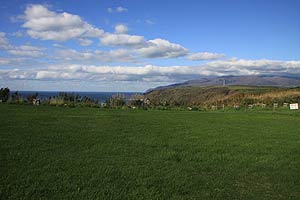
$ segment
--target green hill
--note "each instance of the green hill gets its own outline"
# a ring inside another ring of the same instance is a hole
[[[223,104],[226,106],[243,105],[245,106],[251,104],[270,106],[274,103],[278,103],[280,107],[287,103],[300,102],[300,88],[289,88],[269,87],[247,86],[210,86],[206,87],[194,86],[183,86],[181,87],[167,88],[157,89],[149,92],[145,94],[145,97],[149,98],[152,105],[156,106],[160,105],[175,106],[196,106],[209,107],[213,105],[219,105]]]

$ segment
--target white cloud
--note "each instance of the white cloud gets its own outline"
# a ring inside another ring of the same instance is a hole
[[[101,81],[111,82],[112,81],[139,81],[143,82],[148,81],[152,82],[156,81],[160,82],[164,81],[175,82],[199,78],[199,77],[215,75],[215,76],[232,75],[248,75],[271,74],[300,74],[300,61],[287,61],[265,60],[240,60],[217,61],[198,66],[170,66],[166,67],[150,65],[140,66],[104,66],[72,64],[58,65],[54,65],[44,69],[18,70],[4,70],[0,71],[0,77],[3,79],[37,79],[41,80],[45,79],[60,80],[78,80]],[[87,57],[92,56],[87,54]]]
[[[188,52],[188,50],[180,45],[178,44],[172,43],[166,40],[158,38],[159,39],[150,40],[146,41],[144,37],[135,35],[121,34],[116,34],[106,33],[101,39],[101,43],[107,46],[122,46],[126,47],[133,48],[135,53],[144,58],[172,58],[185,56]]]
[[[107,62],[107,63],[116,62],[128,62],[133,63],[137,62],[136,58],[132,55],[130,51],[123,49],[114,50],[106,51],[102,51],[98,50],[94,51],[87,51],[81,52],[71,49],[61,49],[63,50],[58,50],[56,54],[57,54],[56,59],[61,60],[74,62],[75,61],[78,63],[92,63],[96,61]]]
[[[0,57],[0,68],[3,66],[13,68],[11,67],[18,68],[24,68],[24,70],[27,70],[29,66],[30,67],[37,67],[41,66],[41,64],[45,65],[45,63],[40,62],[37,58],[37,57],[30,56],[26,56],[12,55],[11,53],[11,55]]]
[[[18,56],[24,56],[39,57],[44,55],[43,50],[45,49],[38,47],[26,45],[21,45],[23,46],[19,46],[13,47],[7,50],[10,54]]]
[[[138,47],[143,46],[147,43],[146,42],[143,36],[132,35],[124,34],[117,34],[105,33],[103,37],[100,39],[102,44],[109,46],[119,46],[134,47]]]
[[[12,55],[19,56],[34,57],[38,57],[44,55],[43,51],[46,49],[34,46],[27,45],[15,46],[9,43],[8,38],[7,40],[6,35],[4,32],[0,32],[0,49],[2,49],[6,52]]]
[[[225,54],[221,54],[208,52],[201,52],[197,53],[191,53],[191,54],[186,56],[187,59],[195,61],[202,60],[214,60],[222,58],[226,57],[225,56]]]
[[[15,16],[11,16],[10,18],[10,21],[13,23],[22,22],[23,21],[23,17],[25,16],[19,15]]]
[[[65,41],[70,39],[74,39],[92,37],[99,37],[103,34],[103,30],[95,28],[83,20],[77,15],[70,14],[65,12],[59,13],[48,10],[48,8],[42,5],[28,5],[25,11],[24,18],[25,22],[22,26],[28,29],[27,34],[36,39],[49,40],[61,41]]]
[[[155,23],[155,22],[149,19],[145,20],[145,23],[150,25],[154,25]]]
[[[0,47],[3,48],[9,44],[7,38],[6,39],[6,34],[4,32],[0,32]]]
[[[20,37],[24,36],[24,32],[22,31],[15,31],[17,32],[13,32],[12,35],[12,36],[16,37]]]
[[[127,34],[128,30],[128,27],[126,25],[122,24],[119,24],[115,26],[115,33],[118,34]]]
[[[19,54],[23,54],[21,56],[17,53],[18,55],[11,54],[6,56],[0,56],[0,69],[1,67],[12,68],[20,68],[25,71],[26,71],[33,67],[47,66],[50,64],[48,63],[43,59],[48,57],[44,54],[42,56],[36,57],[31,55],[29,56],[22,52],[22,53]]]
[[[50,10],[46,7],[42,5],[29,5],[26,9],[24,15],[25,22],[22,27],[29,29],[26,32],[32,37],[38,39],[46,40],[65,41],[71,39],[75,39],[83,46],[88,46],[92,44],[91,36],[92,37],[98,38],[103,45],[109,46],[133,48],[135,53],[143,58],[171,58],[186,56],[189,50],[178,44],[172,43],[167,40],[161,39],[146,40],[143,36],[127,34],[128,28],[125,24],[120,24],[115,27],[115,33],[106,33],[101,29],[95,28],[83,20],[77,15],[70,14],[65,12],[59,13]],[[107,9],[110,11],[123,12],[128,9],[122,7],[118,7],[114,9]]]
[[[11,65],[13,60],[9,58],[4,57],[0,57],[0,66],[2,66]]]
[[[172,58],[184,56],[188,53],[188,50],[180,45],[178,44],[172,43],[166,40],[158,38],[158,39],[151,40],[147,41],[147,46],[144,47],[137,50],[137,51],[142,57],[151,58],[157,58],[161,57],[168,58]]]
[[[64,46],[60,44],[55,43],[51,46],[58,48],[64,48]]]
[[[129,10],[127,8],[120,6],[119,6],[115,8],[108,7],[110,8],[107,8],[107,11],[110,13],[118,12],[117,13],[127,12]]]
[[[46,79],[61,80],[65,80],[72,79],[70,80],[79,79],[84,79],[86,78],[86,74],[82,73],[63,72],[51,71],[46,71],[40,70],[42,71],[37,71],[35,75],[35,79]]]
[[[119,7],[116,8],[116,11],[119,12],[127,12],[129,10],[127,8],[119,6]]]
[[[29,80],[30,79],[34,79],[36,78],[36,74],[31,71],[26,71],[18,69],[12,69],[10,70],[0,70],[0,79],[16,80],[21,79]]]
[[[93,41],[88,39],[82,38],[78,38],[78,41],[81,46],[88,46],[92,44],[93,42]]]
[[[107,8],[107,10],[109,13],[113,13],[113,9],[111,8]]]
[[[248,75],[269,74],[300,74],[300,61],[288,61],[270,60],[264,59],[256,60],[234,59],[227,60],[215,61],[207,63],[203,67],[203,69],[212,74],[219,75]]]

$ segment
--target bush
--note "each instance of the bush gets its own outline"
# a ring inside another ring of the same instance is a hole
[[[0,91],[0,101],[5,102],[9,99],[9,96],[10,92],[9,88],[1,88]]]

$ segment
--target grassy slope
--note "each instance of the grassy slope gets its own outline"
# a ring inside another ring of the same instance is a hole
[[[285,88],[273,87],[251,86],[228,86],[224,87],[218,86],[202,87],[198,87],[195,86],[191,87],[181,87],[153,90],[145,95],[151,100],[152,104],[157,105],[162,104],[162,102],[167,102],[171,105],[186,105],[191,106],[204,105],[209,106],[214,105],[218,102],[226,105],[245,104],[253,104],[251,103],[244,103],[245,99],[250,99],[254,102],[259,103],[265,103],[273,105],[273,102],[281,103],[286,102],[291,103],[300,101],[300,88]]]
[[[298,113],[242,112],[221,113],[215,112],[208,113],[194,112],[107,110],[83,108],[67,108],[0,105],[0,174],[0,199],[141,199],[298,199],[300,195],[300,117]]]

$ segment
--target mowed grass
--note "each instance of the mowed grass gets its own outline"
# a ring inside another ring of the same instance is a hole
[[[163,111],[105,110],[93,108],[65,108],[42,106],[38,107],[30,106],[0,104],[0,173],[0,199],[189,199],[294,199],[300,199],[300,112],[207,112]]]

